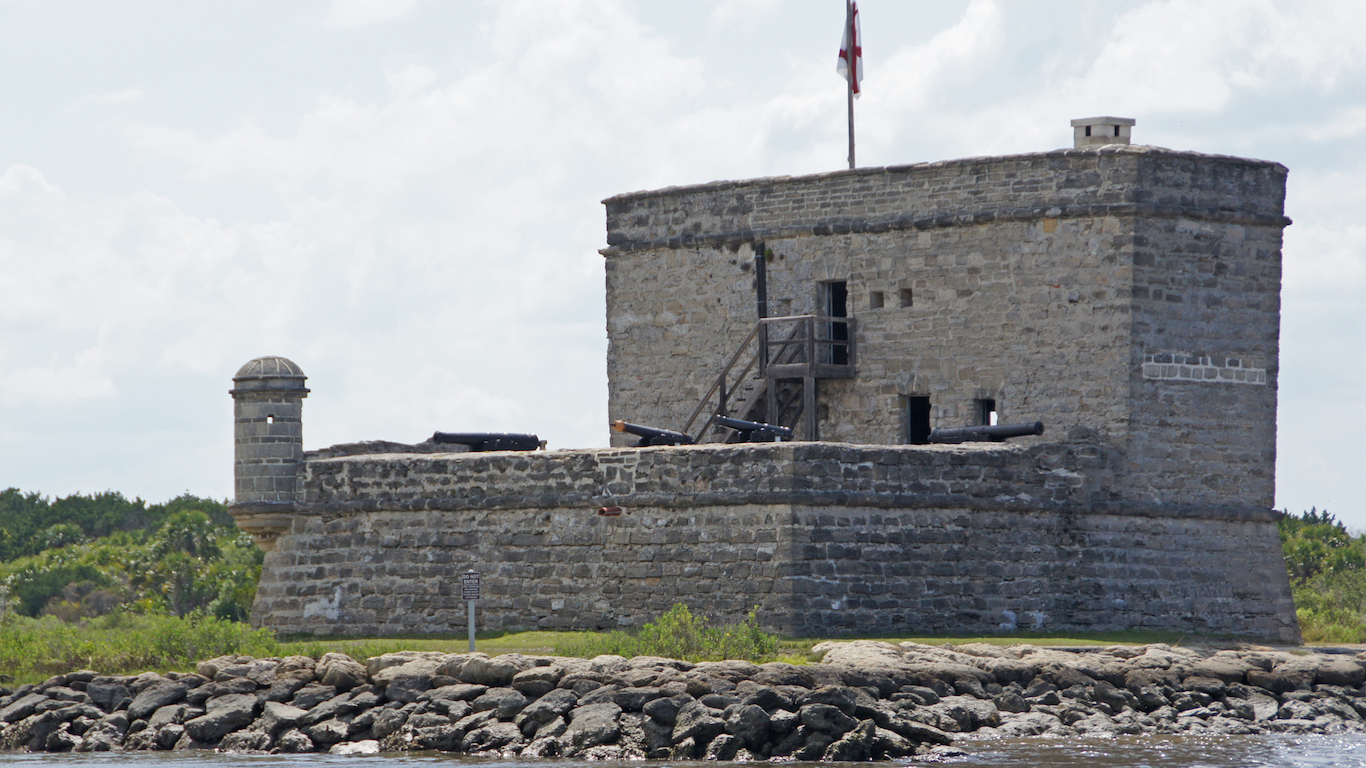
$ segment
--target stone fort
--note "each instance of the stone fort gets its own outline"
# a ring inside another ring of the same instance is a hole
[[[696,445],[654,445],[617,431],[609,449],[470,451],[461,445],[372,441],[304,452],[301,421],[306,375],[284,357],[257,358],[234,376],[236,519],[267,551],[252,621],[289,634],[460,633],[466,621],[457,575],[472,567],[483,574],[482,628],[600,629],[640,625],[678,601],[714,618],[737,619],[754,609],[764,626],[791,635],[913,635],[1156,629],[1295,642],[1299,634],[1273,513],[1281,258],[1286,168],[1276,163],[1130,144],[1132,120],[1106,117],[1073,121],[1074,147],[1046,152],[666,188],[608,198],[606,264],[609,403],[611,418],[688,434]],[[1046,432],[1002,442],[937,443],[936,429],[1040,421]],[[722,426],[716,415],[789,427],[795,440],[737,443],[747,433]]]

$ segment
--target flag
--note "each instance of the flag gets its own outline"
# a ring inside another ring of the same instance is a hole
[[[857,5],[854,3],[849,6],[848,16],[846,20],[837,68],[837,72],[849,82],[853,96],[857,98],[860,94],[860,82],[863,76],[863,61],[861,43],[861,33]],[[850,67],[851,59],[853,64],[851,77]]]

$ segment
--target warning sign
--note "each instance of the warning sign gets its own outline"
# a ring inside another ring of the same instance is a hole
[[[481,575],[478,571],[472,569],[461,574],[460,578],[461,592],[462,599],[467,600],[480,600]]]

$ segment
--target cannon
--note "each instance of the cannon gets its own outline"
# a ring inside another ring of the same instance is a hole
[[[636,443],[636,447],[688,445],[695,443],[692,437],[684,433],[630,423],[623,420],[616,420],[611,423],[611,428],[616,431],[635,435],[642,438]]]
[[[544,442],[535,434],[501,433],[453,433],[435,432],[431,439],[432,443],[461,444],[468,446],[471,452],[506,451],[533,451],[544,447]]]
[[[980,442],[989,441],[998,442],[1017,437],[1044,434],[1044,425],[1040,420],[1030,424],[1000,425],[988,425],[938,429],[931,431],[927,442],[942,444],[954,444],[966,442]]]
[[[779,442],[792,439],[793,435],[792,429],[787,427],[732,418],[717,413],[715,421],[718,425],[737,431],[738,442]]]

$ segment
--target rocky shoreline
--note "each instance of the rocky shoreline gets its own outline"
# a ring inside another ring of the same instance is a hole
[[[1366,659],[1349,655],[1280,652],[1269,649],[1203,651],[1158,644],[1070,650],[977,644],[953,647],[857,641],[824,643],[814,648],[822,662],[805,665],[729,661],[696,664],[657,657],[583,659],[418,652],[384,654],[361,662],[341,654],[261,659],[232,655],[201,662],[195,674],[107,676],[85,669],[12,690],[0,688],[0,750],[37,752],[216,749],[220,751],[357,754],[422,750],[530,757],[867,761],[944,754],[957,737],[1090,736],[1154,733],[1260,734],[1366,732]]]

